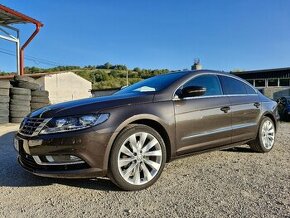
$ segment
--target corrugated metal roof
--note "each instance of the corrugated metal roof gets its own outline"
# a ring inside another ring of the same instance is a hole
[[[6,25],[24,23],[33,23],[39,25],[39,26],[43,26],[44,25],[40,22],[28,16],[16,11],[5,6],[0,4],[0,25]]]
[[[24,21],[24,20],[18,17],[8,13],[0,9],[0,25],[19,24],[17,23],[28,23],[28,21]]]
[[[247,71],[235,72],[231,72],[231,73],[244,79],[267,78],[290,78],[290,69],[289,67],[287,68],[281,68],[271,69],[257,70]]]

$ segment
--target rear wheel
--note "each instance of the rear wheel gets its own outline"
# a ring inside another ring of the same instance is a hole
[[[119,135],[114,144],[111,152],[110,161],[110,177],[112,177],[112,181],[122,189],[131,191],[144,189],[150,186],[157,181],[164,167],[166,159],[166,151],[164,142],[160,135],[153,129],[144,125],[139,125],[130,125]]]
[[[266,117],[265,116],[262,120],[262,121],[259,128],[259,132],[257,138],[253,141],[249,143],[250,146],[254,151],[264,153],[268,152],[273,148],[275,141],[275,136],[276,132],[274,123],[270,118]]]
[[[284,115],[284,121],[288,122],[289,121],[290,121],[289,115],[287,110],[285,110]]]

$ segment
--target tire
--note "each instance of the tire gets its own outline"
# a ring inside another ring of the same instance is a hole
[[[0,117],[3,116],[8,116],[9,114],[9,109],[8,108],[6,109],[0,109]]]
[[[38,96],[41,97],[48,97],[49,96],[49,92],[44,90],[35,90],[37,91],[32,91],[31,93],[32,97]]]
[[[23,118],[10,118],[10,122],[13,123],[21,123],[23,120]]]
[[[37,110],[41,108],[31,108],[31,112],[36,111]]]
[[[31,95],[31,90],[29,89],[20,88],[12,87],[14,88],[10,88],[10,93],[14,95]]]
[[[18,87],[23,88],[29,89],[32,90],[36,90],[40,89],[40,85],[36,83],[33,83],[24,81],[20,81],[18,84]]]
[[[0,110],[7,110],[8,109],[9,111],[9,103],[0,103]]]
[[[26,101],[31,101],[31,95],[11,95],[11,99],[15,100]]]
[[[30,101],[24,101],[20,100],[10,99],[10,105],[21,106],[23,106],[30,107]]]
[[[249,143],[250,146],[252,150],[253,150],[260,153],[264,153],[268,152],[273,148],[275,141],[275,137],[276,131],[274,122],[268,117],[263,117],[259,128],[258,134],[255,140]]]
[[[22,118],[27,116],[30,112],[30,110],[28,111],[10,111],[10,117],[15,118]]]
[[[48,105],[46,105],[41,107],[35,108],[31,108],[31,112],[35,111],[44,107]]]
[[[160,176],[165,165],[166,159],[166,148],[163,140],[157,131],[145,125],[134,124],[128,126],[119,134],[112,147],[109,164],[109,171],[108,176],[110,176],[113,182],[123,190],[132,191],[144,189],[150,186],[156,182]],[[134,140],[130,141],[129,138],[137,140],[137,146],[142,146],[134,149],[129,145],[134,142]],[[146,148],[154,141],[156,142],[150,149],[145,152]],[[144,143],[139,144],[142,136],[146,137]],[[129,157],[133,158],[128,162]],[[138,152],[142,149],[142,153]],[[138,168],[138,171],[134,170]]]
[[[0,104],[5,103],[9,103],[10,98],[8,97],[10,96],[0,96]]]
[[[35,81],[33,78],[26,76],[15,75],[14,77],[14,81],[23,82],[29,82],[34,83]]]
[[[285,111],[283,113],[283,121],[288,122],[289,121],[289,117],[288,112],[285,108]]]
[[[31,108],[37,109],[48,105],[49,104],[41,103],[31,103]]]
[[[9,123],[9,117],[7,116],[8,117],[4,116],[0,116],[0,124]]]
[[[30,106],[16,105],[10,105],[10,111],[29,111],[30,110]]]
[[[10,81],[8,80],[1,80],[0,83],[0,88],[7,89],[11,88],[10,87]]]
[[[5,88],[0,88],[0,95],[3,96],[9,96],[9,89]]]
[[[36,97],[32,96],[31,101],[31,103],[41,103],[48,104],[49,102],[49,101],[48,97],[37,97],[39,96]]]

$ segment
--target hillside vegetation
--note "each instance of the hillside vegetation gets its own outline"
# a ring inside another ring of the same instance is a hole
[[[92,82],[93,89],[98,89],[119,88],[127,85],[127,75],[128,77],[128,81],[129,85],[139,81],[156,75],[163,74],[170,71],[166,69],[157,70],[141,69],[137,67],[133,69],[129,69],[124,65],[114,65],[107,63],[103,65],[91,66],[91,65],[83,67],[77,66],[62,66],[51,68],[43,69],[45,68],[29,67],[25,68],[25,74],[41,73],[65,71],[73,71],[78,75]],[[2,72],[0,75],[7,75],[7,73]]]

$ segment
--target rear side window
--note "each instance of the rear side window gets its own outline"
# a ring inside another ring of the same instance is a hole
[[[241,81],[231,77],[223,76],[219,76],[221,81],[222,86],[224,93],[224,94],[229,95],[242,94],[246,94],[248,93],[245,85],[246,84]],[[249,88],[251,88],[250,86]]]
[[[220,83],[218,77],[215,75],[202,75],[197,77],[196,77],[191,80],[184,85],[183,88],[185,87],[192,86],[201,86],[207,89],[204,95],[202,96],[209,96],[222,95],[222,91]]]
[[[253,90],[255,89],[250,86],[246,84],[244,84],[245,88],[246,88],[247,94],[257,94],[255,90]]]

